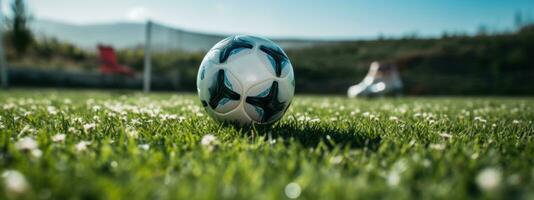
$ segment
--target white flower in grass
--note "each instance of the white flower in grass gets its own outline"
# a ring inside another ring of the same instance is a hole
[[[379,119],[380,118],[376,115],[373,114],[369,115],[369,117],[370,120],[378,121]]]
[[[287,197],[291,199],[295,199],[299,197],[302,191],[301,192],[301,188],[299,184],[294,182],[290,182],[292,183],[287,184],[284,189],[284,192]]]
[[[386,179],[387,179],[387,184],[392,187],[398,186],[401,180],[401,178],[398,172],[397,172],[394,171],[389,173]]]
[[[67,131],[69,133],[75,134],[79,134],[80,132],[80,131],[73,127],[69,127]]]
[[[23,174],[15,170],[7,170],[2,173],[2,176],[4,180],[4,185],[7,193],[16,195],[24,193],[28,190],[29,186]]]
[[[72,100],[68,98],[64,99],[63,103],[64,101],[64,104],[71,104],[72,102]]]
[[[488,121],[486,120],[481,117],[478,116],[473,119],[476,121],[480,121],[481,123],[485,123]]]
[[[322,121],[318,118],[312,118],[308,116],[302,116],[304,115],[300,116],[296,119],[299,121],[311,122],[312,123],[318,122]]]
[[[211,134],[207,134],[206,136],[205,134],[201,140],[201,145],[208,149],[208,150],[212,150],[214,149],[217,144],[218,146],[218,141],[217,137]]]
[[[339,164],[343,161],[343,157],[341,156],[335,156],[330,158],[330,163],[335,165]]]
[[[399,118],[395,116],[391,116],[390,115],[389,120],[392,121],[398,122],[399,120]]]
[[[47,106],[47,110],[50,115],[56,115],[58,113],[57,109],[53,106]]]
[[[314,123],[322,121],[318,118],[312,118],[314,119],[310,119],[309,122]]]
[[[9,110],[13,109],[16,105],[12,103],[7,103],[9,104],[4,104],[3,107],[4,110]]]
[[[492,168],[488,168],[484,169],[477,175],[476,180],[477,185],[483,190],[486,191],[490,191],[494,190],[499,187],[502,177],[501,173],[498,169]]]
[[[139,147],[140,149],[145,150],[145,151],[150,149],[150,145],[148,144],[140,144]]]
[[[112,112],[107,113],[107,116],[110,118],[115,118],[116,116],[116,114]]]
[[[132,127],[127,127],[125,131],[125,132],[127,136],[128,137],[132,138],[136,138],[138,137],[138,133],[136,129]]]
[[[390,169],[394,172],[396,172],[401,173],[405,171],[409,168],[408,163],[405,159],[401,159],[399,160],[393,164],[392,169]]]
[[[268,141],[270,145],[272,145],[276,144],[277,140],[275,139],[269,139],[269,141]]]
[[[32,151],[30,152],[32,156],[36,158],[40,158],[42,155],[42,151],[39,149],[32,149],[34,150],[30,150]]]
[[[33,138],[29,137],[25,137],[21,139],[15,144],[15,147],[20,150],[30,151],[38,148],[38,144],[37,143]]]
[[[0,123],[0,129],[4,129],[5,127],[3,123],[1,121]]]
[[[86,150],[88,145],[90,145],[90,142],[85,141],[81,141],[75,145],[75,149],[78,151],[82,151]]]
[[[118,166],[118,162],[114,161],[113,160],[110,164],[110,165],[112,168],[116,168]]]
[[[80,117],[76,117],[72,119],[74,123],[82,123],[83,121],[84,120]]]
[[[83,125],[83,127],[86,132],[92,130],[96,127],[96,124],[94,123],[90,123]]]
[[[217,142],[217,140],[216,136],[215,136],[211,134],[206,134],[208,135],[204,135],[201,141],[201,144],[205,146],[211,145]]]
[[[350,114],[350,116],[353,116],[357,114],[355,111],[351,111]]]
[[[63,142],[65,140],[66,136],[65,134],[57,134],[53,136],[52,137],[52,141],[55,142]]]
[[[437,150],[441,151],[445,149],[446,146],[443,144],[430,144],[429,148],[436,150]]]
[[[520,120],[513,120],[512,123],[515,124],[519,124],[520,122]]]
[[[129,122],[133,125],[140,125],[141,123],[139,119],[135,118],[136,119],[131,119],[131,122]]]
[[[22,116],[27,117],[33,114],[32,112],[28,111],[27,111],[22,114],[24,115]]]
[[[413,139],[409,142],[409,146],[414,146],[415,145],[417,141],[414,139]]]
[[[162,114],[161,113],[160,118],[162,121],[171,120],[175,120],[179,117],[177,115],[171,114]]]
[[[92,111],[96,112],[100,110],[101,108],[102,107],[98,105],[94,105],[93,107],[92,105],[92,109],[91,107]]]

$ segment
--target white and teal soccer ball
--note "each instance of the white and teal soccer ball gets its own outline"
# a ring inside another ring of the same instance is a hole
[[[197,89],[202,104],[209,115],[218,121],[236,123],[242,125],[255,124],[267,124],[272,123],[280,119],[288,108],[294,95],[295,82],[293,69],[288,57],[282,49],[273,42],[265,38],[245,35],[239,35],[226,38],[215,45],[204,58],[200,66],[197,78]]]

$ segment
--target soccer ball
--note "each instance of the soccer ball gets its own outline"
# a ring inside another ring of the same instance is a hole
[[[260,124],[270,124],[280,119],[288,108],[294,95],[295,82],[293,68],[285,52],[273,42],[265,38],[245,35],[238,35],[229,37],[219,42],[210,49],[201,63],[197,77],[197,89],[202,105],[210,116],[219,121],[248,125],[253,123]]]

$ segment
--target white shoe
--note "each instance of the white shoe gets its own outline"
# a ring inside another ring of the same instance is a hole
[[[351,98],[364,96],[365,97],[383,96],[390,95],[400,95],[403,85],[398,71],[395,65],[389,64],[383,64],[375,61],[371,65],[368,73],[364,79],[359,84],[349,87],[348,92],[348,96]]]

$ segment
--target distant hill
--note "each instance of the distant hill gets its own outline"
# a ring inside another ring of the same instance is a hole
[[[118,23],[108,24],[86,25],[76,25],[53,21],[47,20],[35,20],[30,23],[30,26],[37,37],[53,37],[59,39],[57,40],[68,42],[83,48],[90,49],[95,49],[95,44],[102,43],[110,44],[119,48],[132,47],[141,44],[144,40],[144,25],[135,23]]]
[[[124,22],[104,24],[82,25],[76,25],[55,21],[42,19],[38,19],[31,22],[30,26],[34,32],[38,37],[54,37],[61,41],[71,43],[82,48],[91,50],[95,48],[96,44],[102,43],[111,45],[117,48],[130,48],[143,46],[145,39],[145,23],[128,23]],[[182,50],[188,52],[205,51],[211,48],[214,44],[227,36],[220,34],[210,34],[194,32],[156,24],[155,24],[152,34],[152,42],[155,50]],[[329,43],[328,41],[312,40],[278,39],[276,42],[284,48],[291,49],[313,46],[322,43]]]

